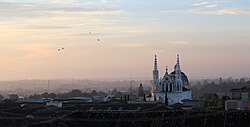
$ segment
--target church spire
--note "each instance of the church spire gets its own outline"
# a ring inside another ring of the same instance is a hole
[[[181,74],[180,61],[179,54],[177,54],[177,63],[175,67],[175,82],[177,87],[176,91],[182,91],[182,88],[183,84]]]
[[[179,54],[177,54],[177,63],[179,63]]]
[[[154,80],[158,80],[159,78],[158,64],[157,61],[157,55],[155,55],[154,66],[153,74],[153,78]]]
[[[155,55],[154,68],[154,70],[158,70],[157,57],[157,55]]]
[[[177,68],[175,69],[180,70],[180,65],[179,54],[177,54],[177,67],[176,65]]]
[[[152,92],[153,94],[156,90],[157,92],[159,81],[159,74],[157,61],[157,57],[155,54],[154,65],[153,73],[152,88]]]

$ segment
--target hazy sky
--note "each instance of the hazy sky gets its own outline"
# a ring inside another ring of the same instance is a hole
[[[235,77],[250,76],[250,0],[132,0],[0,0],[0,80],[37,79],[70,78],[107,79],[129,79],[132,71],[134,79],[150,79],[152,76],[154,54],[158,55],[161,76],[165,71],[165,66],[169,66],[169,70],[172,70],[176,60],[176,54],[180,53],[182,70],[191,78],[210,78],[234,76]],[[65,50],[58,52],[57,48],[65,47]],[[100,38],[100,42],[96,41]]]

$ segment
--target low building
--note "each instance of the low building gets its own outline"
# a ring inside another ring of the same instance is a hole
[[[203,104],[202,100],[195,100],[185,99],[183,100],[182,101],[184,106],[190,106],[194,109],[200,109],[204,107],[204,102]]]
[[[60,108],[62,107],[62,102],[60,101],[49,101],[51,102],[47,102],[46,105],[47,106],[54,106]]]
[[[225,110],[249,110],[250,108],[250,88],[244,87],[243,88],[237,89],[231,89],[230,92],[230,96],[231,100],[227,100],[225,103]]]
[[[238,110],[243,109],[243,102],[239,100],[227,100],[225,103],[225,110]]]

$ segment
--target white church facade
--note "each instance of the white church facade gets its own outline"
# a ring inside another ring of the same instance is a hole
[[[187,99],[191,99],[192,97],[192,91],[188,89],[189,83],[188,79],[185,73],[181,71],[180,64],[179,55],[177,55],[177,62],[174,68],[174,71],[170,73],[168,73],[168,69],[166,66],[166,71],[163,77],[161,78],[159,78],[159,73],[157,60],[157,56],[155,55],[154,67],[153,74],[153,79],[151,82],[152,87],[151,94],[151,99],[149,100],[156,101],[167,101],[168,104],[171,105],[178,103],[182,103],[182,100]]]

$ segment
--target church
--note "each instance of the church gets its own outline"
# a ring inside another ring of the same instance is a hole
[[[177,62],[175,66],[174,67],[174,71],[170,73],[168,73],[168,67],[166,67],[166,71],[163,77],[161,78],[159,78],[159,73],[157,60],[157,56],[155,55],[154,67],[153,74],[153,79],[151,82],[152,87],[151,94],[151,100],[154,101],[166,101],[167,104],[172,105],[178,103],[182,103],[182,100],[187,99],[191,99],[192,97],[192,91],[188,89],[189,83],[188,78],[185,73],[181,71],[179,55],[177,55]]]

